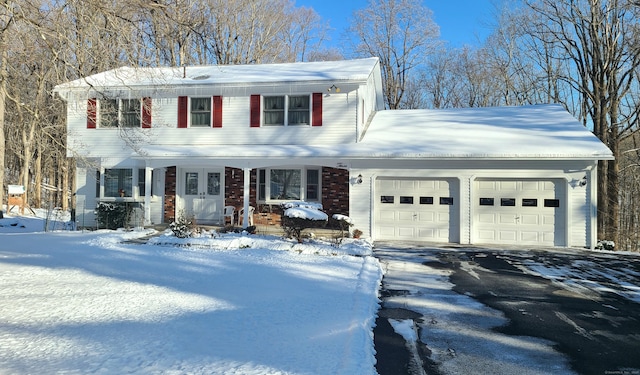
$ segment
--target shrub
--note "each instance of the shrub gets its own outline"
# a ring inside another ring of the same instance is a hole
[[[173,232],[176,237],[181,238],[189,238],[193,236],[193,234],[197,232],[197,226],[196,228],[195,218],[193,215],[188,217],[183,213],[179,214],[175,222],[170,223],[169,227]]]
[[[335,237],[336,244],[341,245],[343,237],[348,237],[349,233],[349,227],[353,226],[353,222],[351,218],[345,215],[338,214],[334,214],[330,220],[330,226],[333,228],[339,228],[340,232],[339,236]]]
[[[98,228],[115,229],[128,227],[130,217],[133,210],[133,206],[125,202],[99,202],[95,211]]]
[[[599,250],[614,250],[615,248],[615,244],[613,241],[605,240],[601,240],[596,244],[595,248]]]

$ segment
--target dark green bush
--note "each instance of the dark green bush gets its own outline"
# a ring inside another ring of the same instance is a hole
[[[128,227],[130,218],[133,211],[133,206],[126,202],[99,202],[95,210],[97,224],[99,229],[115,229]]]
[[[306,218],[288,217],[284,215],[282,216],[281,225],[283,228],[286,237],[291,238],[295,238],[300,244],[302,241],[302,230],[309,228],[316,228],[323,227],[327,224],[327,220],[314,220]]]

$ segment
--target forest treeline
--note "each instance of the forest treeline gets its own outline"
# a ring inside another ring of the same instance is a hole
[[[615,241],[618,249],[640,251],[640,140],[638,136],[640,41],[640,3],[636,0],[517,0],[497,2],[491,19],[486,20],[489,36],[475,46],[452,47],[441,39],[431,11],[419,0],[369,0],[367,6],[354,12],[340,40],[327,40],[331,25],[310,8],[296,5],[294,0],[0,0],[0,186],[0,201],[5,202],[7,184],[25,185],[31,207],[57,206],[67,210],[72,203],[75,158],[66,156],[65,104],[51,93],[54,85],[122,66],[171,66],[314,61],[376,56],[380,58],[386,107],[390,109],[474,107],[561,103],[611,149],[616,160],[599,162],[598,199],[598,238]]]

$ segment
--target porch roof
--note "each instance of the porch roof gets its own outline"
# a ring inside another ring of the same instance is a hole
[[[235,145],[231,147],[220,147],[183,145],[143,147],[134,157],[150,160],[187,160],[192,163],[202,160],[210,161],[225,160],[229,166],[264,166],[287,161],[292,164],[312,161],[318,159],[340,161],[371,159],[385,159],[408,160],[432,159],[537,160],[604,160],[613,158],[611,151],[596,137],[559,105],[535,105],[531,106],[432,110],[398,110],[378,111],[360,143],[329,145]]]

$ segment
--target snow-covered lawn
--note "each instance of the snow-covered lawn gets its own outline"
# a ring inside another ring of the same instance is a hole
[[[0,374],[64,373],[69,374],[113,374],[117,373],[166,374],[375,374],[375,358],[372,331],[378,306],[377,291],[382,275],[379,263],[371,254],[371,244],[360,240],[348,240],[339,247],[317,240],[302,245],[275,237],[228,234],[215,238],[181,240],[165,235],[154,238],[147,244],[132,244],[125,240],[146,235],[147,231],[43,232],[43,219],[24,217],[8,217],[0,221]]]

